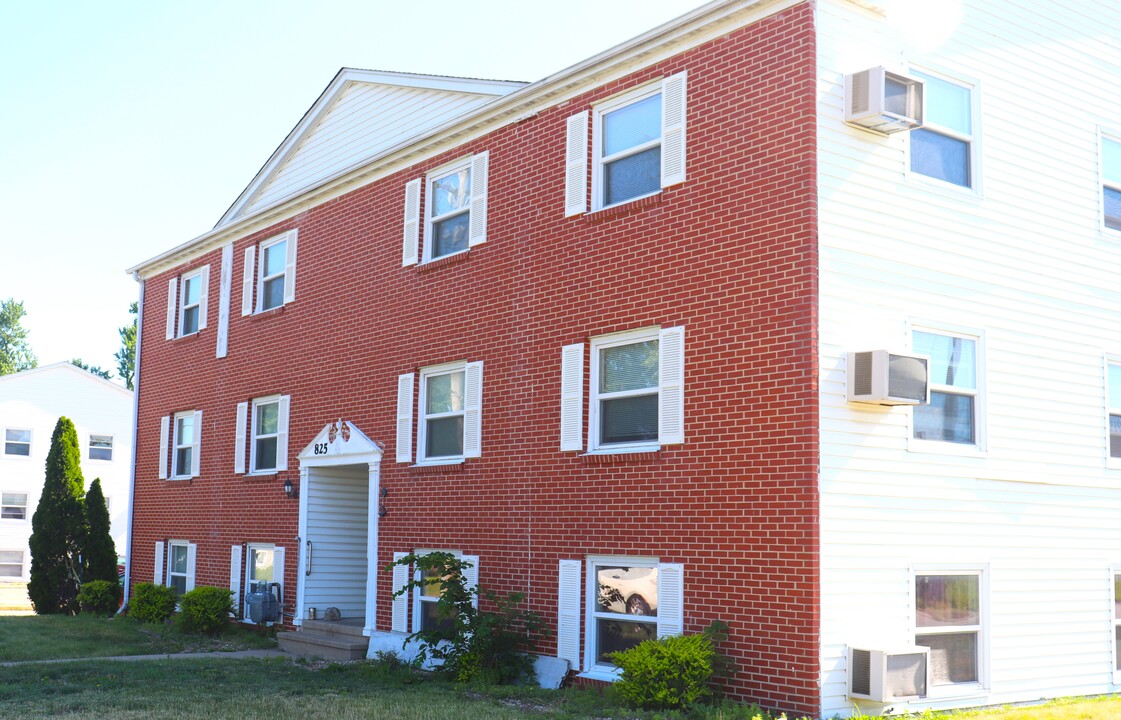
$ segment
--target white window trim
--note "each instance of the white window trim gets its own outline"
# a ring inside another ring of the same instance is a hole
[[[438,598],[423,599],[419,588],[413,587],[409,604],[411,608],[411,617],[408,625],[413,633],[420,632],[421,628],[421,602],[436,602]],[[431,553],[438,552],[448,553],[461,560],[465,557],[461,550],[451,549],[441,549],[427,548],[414,550],[414,555],[421,556]],[[414,566],[412,573],[414,580],[418,582],[422,580],[421,571]],[[477,563],[474,569],[477,573]],[[475,601],[477,605],[477,595]]]
[[[173,414],[171,426],[170,468],[169,479],[176,480],[189,479],[194,476],[194,469],[199,461],[194,450],[200,445],[197,441],[200,428],[195,427],[196,411],[185,411]],[[192,418],[192,429],[196,440],[190,445],[181,444],[178,431],[180,418]],[[184,475],[178,465],[178,450],[187,447],[192,447],[191,462],[191,467],[187,469]]]
[[[187,555],[187,568],[185,573],[175,573],[175,575],[184,577],[185,593],[194,589],[195,581],[195,571],[192,560],[196,557],[197,546],[185,540],[168,540],[166,544],[164,566],[163,585],[171,588],[173,547],[182,547],[186,549]]]
[[[927,184],[930,188],[948,192],[954,196],[967,196],[982,197],[981,137],[980,124],[981,116],[979,83],[974,79],[964,77],[958,74],[950,74],[924,66],[911,66],[910,71],[930,76],[948,83],[968,89],[970,93],[970,114],[971,134],[964,134],[924,119],[923,128],[949,137],[967,142],[969,146],[969,175],[970,185],[965,187],[911,170],[911,147],[910,136],[905,144],[904,175],[909,181]],[[925,114],[929,119],[929,111]]]
[[[1121,368],[1121,354],[1106,353],[1103,358],[1103,387],[1104,393],[1103,402],[1104,414],[1103,412],[1104,455],[1106,467],[1110,469],[1121,469],[1121,457],[1112,457],[1111,450],[1110,416],[1114,414],[1121,415],[1121,407],[1110,406],[1110,399],[1109,368],[1114,365]]]
[[[288,232],[261,242],[258,246],[256,256],[255,310],[256,314],[270,310],[274,310],[286,304],[284,298],[288,291],[286,274],[284,270],[272,275],[265,275],[266,265],[266,250],[283,242],[287,243],[289,239]],[[264,290],[265,282],[279,278],[285,281],[284,289],[280,305],[267,309],[263,308]],[[285,249],[285,256],[287,257],[289,250],[286,244]]]
[[[113,462],[112,455],[115,449],[115,435],[107,433],[96,433],[92,432],[87,434],[87,451],[84,460],[94,462]],[[89,457],[89,453],[93,448],[92,444],[94,437],[107,437],[110,441],[110,446],[109,448],[111,457],[108,460],[104,459],[96,459]]]
[[[588,443],[589,454],[620,454],[657,451],[662,447],[659,440],[620,444],[601,445],[599,435],[599,398],[599,351],[603,349],[653,340],[660,340],[660,328],[654,327],[601,336],[591,339],[589,397]],[[659,394],[660,385],[653,388],[653,393],[646,391],[634,391],[633,395]],[[659,378],[662,372],[659,366]]]
[[[0,508],[5,507],[19,507],[16,505],[2,505],[2,495],[6,494],[11,495],[24,495],[24,501],[23,507],[25,516],[21,519],[0,517],[0,523],[6,525],[10,525],[18,523],[22,524],[29,523],[31,518],[31,513],[28,512],[28,508],[31,498],[30,493],[25,490],[0,490]]]
[[[1121,193],[1121,183],[1107,181],[1105,175],[1105,141],[1111,141],[1121,145],[1121,133],[1107,128],[1098,127],[1098,196],[1099,208],[1098,217],[1099,229],[1104,235],[1114,238],[1121,238],[1121,230],[1108,227],[1105,221],[1105,198],[1104,189],[1107,187]]]
[[[202,305],[207,301],[203,292],[202,267],[181,276],[179,280],[179,307],[177,315],[176,337],[184,337],[198,333],[203,327]],[[189,306],[186,302],[188,281],[194,280],[199,283],[199,303]],[[188,333],[183,332],[185,314],[191,307],[198,308],[195,331]]]
[[[462,463],[466,458],[481,457],[481,397],[473,397],[472,382],[472,373],[477,373],[477,394],[482,395],[482,362],[458,361],[420,369],[418,400],[416,413],[417,425],[417,445],[416,466],[434,465],[450,465]],[[463,452],[458,455],[426,457],[427,447],[427,420],[430,416],[426,412],[427,390],[427,380],[431,377],[455,372],[464,372],[464,410],[459,412],[434,414],[430,417],[452,417],[461,415],[464,419],[462,444]],[[471,441],[471,428],[473,422],[477,424],[476,430],[479,446],[472,449]]]
[[[30,554],[26,547],[18,548],[8,548],[0,547],[0,550],[7,552],[20,552],[21,556],[21,564],[20,575],[16,576],[0,576],[0,582],[14,582],[25,581],[29,579],[29,566]]]
[[[665,137],[660,134],[657,140],[653,140],[607,157],[601,154],[603,134],[603,118],[612,112],[652,96],[661,94],[663,90],[663,80],[657,80],[642,85],[598,104],[593,109],[592,146],[592,212],[633,202],[662,193],[661,182],[657,189],[644,195],[632,197],[616,203],[608,204],[604,203],[604,166],[608,163],[656,147],[661,147]]]
[[[470,237],[471,216],[475,189],[475,179],[472,167],[473,156],[469,155],[435,169],[425,174],[424,217],[424,226],[422,248],[422,263],[440,260],[467,252],[471,248]],[[436,182],[465,169],[469,172],[471,192],[463,209],[447,213],[438,217],[434,217],[434,204],[435,196],[433,188]],[[468,228],[468,246],[461,250],[434,258],[432,254],[435,242],[433,226],[436,221],[451,218],[459,215],[466,215]]]
[[[1121,563],[1111,565],[1108,577],[1108,594],[1110,602],[1110,613],[1111,619],[1109,640],[1111,648],[1111,666],[1112,684],[1117,685],[1121,684],[1121,671],[1118,667],[1118,659],[1121,655],[1121,647],[1118,647],[1117,638],[1117,627],[1121,626],[1121,618],[1116,611],[1117,603],[1121,598],[1116,597],[1116,584],[1115,577],[1121,574]]]
[[[277,568],[278,548],[274,543],[252,542],[245,544],[242,563],[243,567],[242,571],[239,613],[243,622],[253,624],[250,616],[248,604],[248,595],[253,591],[250,576],[253,554],[254,550],[265,549],[273,551],[274,573],[274,580],[269,582],[279,584],[281,589],[281,599],[283,603],[283,568]],[[276,623],[270,621],[264,624],[271,626]],[[279,557],[283,559],[282,552]]]
[[[35,434],[33,429],[20,427],[3,427],[4,434],[0,439],[0,451],[5,459],[13,459],[25,461],[33,459],[33,454],[34,438]],[[12,454],[7,453],[7,443],[9,442],[6,434],[8,430],[27,432],[29,438],[27,443],[18,442],[15,444],[26,444],[28,447],[28,455]]]
[[[990,569],[988,563],[940,564],[912,564],[909,576],[910,637],[913,641],[918,634],[942,634],[954,632],[972,631],[974,626],[942,626],[921,628],[917,626],[917,611],[916,578],[921,575],[974,575],[979,577],[980,627],[977,631],[978,639],[977,660],[978,682],[936,686],[930,684],[924,702],[955,698],[974,697],[987,695],[990,689],[989,678],[991,620],[989,606],[989,583]]]
[[[616,666],[598,663],[596,649],[596,622],[598,615],[616,617],[615,613],[598,613],[596,609],[597,583],[595,568],[597,564],[619,565],[628,567],[659,568],[659,558],[647,557],[597,555],[587,557],[585,563],[585,593],[584,597],[585,613],[584,623],[585,627],[584,665],[581,677],[609,682],[613,682],[621,676],[621,670]],[[658,620],[656,616],[647,620],[655,626],[656,633]],[[648,622],[641,619],[637,622]]]
[[[915,331],[973,340],[975,344],[975,366],[976,387],[971,394],[975,398],[974,409],[974,443],[969,444],[914,438],[914,411],[908,413],[907,435],[908,439],[907,451],[962,456],[983,457],[987,456],[987,391],[985,379],[986,357],[985,331],[950,325],[921,322],[909,322],[906,329],[909,347],[913,349]],[[964,392],[958,389],[949,389],[942,385],[930,382],[930,392],[938,391],[969,396],[969,391]]]
[[[282,395],[277,394],[259,398],[253,399],[250,416],[249,439],[249,452],[250,462],[248,475],[275,475],[279,470],[281,464],[280,453],[282,449],[280,445],[281,436],[280,419]],[[257,469],[257,442],[258,437],[277,437],[277,448],[276,467],[268,469]],[[277,404],[278,422],[277,433],[268,435],[258,436],[256,432],[259,405]]]

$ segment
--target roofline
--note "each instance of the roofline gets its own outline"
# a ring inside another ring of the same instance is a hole
[[[680,52],[677,46],[691,42],[704,42],[702,34],[716,36],[743,14],[765,10],[772,14],[813,0],[715,0],[625,42],[495,100],[433,129],[426,134],[389,147],[377,156],[365,159],[326,178],[318,185],[282,198],[247,215],[215,228],[126,270],[137,279],[153,276],[161,271],[300,213],[374,178],[392,171],[395,165],[412,164],[422,155],[431,155],[508,124],[530,119],[542,104],[554,105],[612,74],[622,75],[638,66]]]
[[[69,361],[62,361],[1,376],[0,383],[44,372],[68,368],[73,372],[80,373],[88,378],[131,396],[133,392],[125,387],[96,375],[75,365]]]
[[[285,161],[307,137],[341,94],[353,83],[359,82],[500,97],[529,84],[524,82],[489,80],[359,69],[342,67],[249,183],[215,225],[216,229],[231,221],[239,211],[245,208]]]

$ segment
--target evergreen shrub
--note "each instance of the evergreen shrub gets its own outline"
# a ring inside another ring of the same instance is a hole
[[[189,632],[199,632],[211,635],[218,634],[228,623],[230,615],[233,611],[233,605],[231,591],[224,588],[200,586],[184,594],[179,600],[180,612],[178,618],[183,628]]]
[[[177,600],[176,594],[173,588],[151,583],[140,583],[135,586],[129,605],[129,615],[143,622],[157,623],[165,621],[174,614]]]
[[[116,581],[96,580],[91,580],[82,584],[77,599],[82,612],[100,615],[110,615],[117,611],[121,595],[121,587]]]
[[[611,654],[610,659],[621,671],[621,678],[614,683],[614,690],[630,705],[637,708],[661,710],[685,709],[709,695],[707,683],[713,675],[713,665],[716,653],[712,640],[705,634],[666,637],[654,640],[647,640],[632,648]]]

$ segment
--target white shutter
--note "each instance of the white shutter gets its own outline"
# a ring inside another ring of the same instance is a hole
[[[684,375],[684,327],[662,329],[659,334],[659,443],[664,445],[669,444],[680,444],[684,442],[684,399],[683,395]]]
[[[169,441],[171,419],[168,415],[161,418],[161,424],[159,444],[159,466],[158,477],[161,479],[168,479]]]
[[[657,610],[658,626],[658,638],[683,634],[683,584],[684,566],[680,564],[658,564],[658,606]]]
[[[197,477],[200,475],[201,461],[200,453],[201,443],[202,419],[202,410],[194,412],[193,422],[194,424],[194,438],[192,448],[192,466],[190,472],[191,477]]]
[[[472,567],[464,567],[463,571],[466,587],[472,594],[472,600],[473,604],[477,609],[478,605],[479,565],[480,560],[479,556],[471,555],[465,555],[460,558],[463,562],[470,563]]]
[[[277,471],[288,471],[288,465],[289,412],[290,406],[290,396],[285,395],[280,397],[278,405],[278,425],[277,448],[276,467]]]
[[[682,72],[664,79],[662,85],[662,138],[661,165],[661,186],[666,187],[684,182],[686,178],[686,135],[685,131],[686,119],[686,73]]]
[[[407,632],[408,593],[402,593],[401,595],[392,598],[391,615],[391,631],[396,632]],[[391,592],[395,594],[403,589],[408,582],[409,574],[409,567],[394,565],[392,569],[392,581]],[[407,555],[407,553],[395,552],[393,556],[395,562]]]
[[[207,327],[210,266],[205,264],[200,271],[200,298],[199,303],[198,326],[200,330]]]
[[[408,463],[412,461],[412,433],[413,411],[414,373],[407,373],[399,376],[398,387],[396,440],[396,463]]]
[[[568,118],[566,126],[565,208],[565,217],[586,213],[587,205],[588,145],[589,111],[584,111]]]
[[[561,378],[561,408],[560,431],[560,447],[562,451],[582,450],[583,376],[584,344],[580,343],[562,347]]]
[[[166,561],[164,542],[158,540],[155,544],[154,564],[153,583],[156,585],[163,585],[164,569],[164,565]]]
[[[165,337],[169,340],[175,338],[175,332],[177,309],[178,283],[178,276],[169,280],[168,293],[168,300],[166,322],[166,330]]]
[[[230,581],[230,588],[234,610],[233,616],[239,617],[243,606],[241,599],[242,557],[242,545],[232,545],[231,550]]]
[[[248,415],[248,401],[237,404],[235,434],[234,472],[238,474],[244,474],[246,471],[246,447]]]
[[[216,345],[216,358],[223,358],[227,356],[232,279],[232,272],[233,250],[232,244],[225,244],[222,249],[220,276],[219,312]]]
[[[485,151],[474,155],[471,162],[471,192],[470,211],[469,248],[486,242],[488,169],[489,163],[489,152]]]
[[[403,246],[403,266],[415,265],[418,261],[419,237],[421,206],[420,202],[422,179],[418,178],[408,182],[405,189]]]
[[[293,230],[288,233],[286,249],[286,260],[284,280],[284,303],[294,302],[295,296],[295,284],[297,249],[297,231]]]
[[[557,657],[569,662],[569,669],[577,670],[581,669],[580,663],[581,581],[582,562],[578,560],[559,560],[558,589]]]
[[[481,457],[481,402],[483,362],[468,362],[465,367],[464,432],[464,440],[463,445],[464,457]]]
[[[197,548],[196,544],[188,543],[187,548],[187,570],[185,587],[185,591],[189,592],[193,590],[195,586],[196,563],[197,555]]]
[[[274,547],[274,581],[280,584],[282,591],[284,586],[284,581],[285,559],[286,553],[284,547]],[[283,591],[281,594],[281,605],[283,605]],[[283,614],[283,607],[280,607],[281,615]]]
[[[253,313],[253,302],[255,271],[255,254],[256,246],[251,246],[246,248],[244,256],[243,279],[243,292],[241,314],[245,316]]]

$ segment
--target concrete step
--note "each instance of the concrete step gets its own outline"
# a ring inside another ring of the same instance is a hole
[[[335,661],[345,661],[365,658],[369,644],[369,638],[362,636],[356,637],[344,634],[331,634],[305,630],[285,631],[276,634],[280,650],[302,657],[312,657]]]
[[[313,632],[326,635],[334,635],[364,638],[363,631],[365,623],[364,618],[351,618],[336,621],[316,620],[302,620],[302,631]]]

